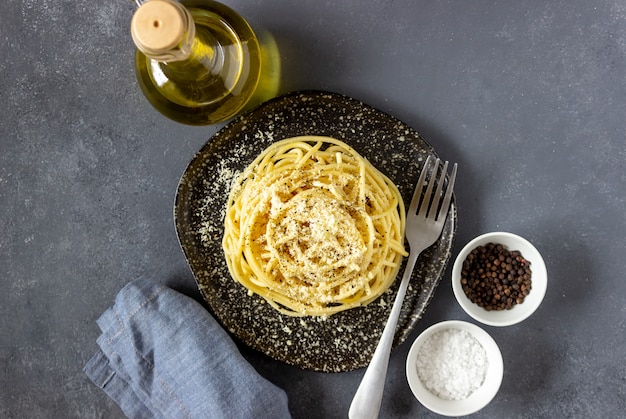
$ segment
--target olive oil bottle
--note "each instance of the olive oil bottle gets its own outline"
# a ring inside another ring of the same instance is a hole
[[[131,23],[131,33],[137,49],[135,60],[137,78],[142,91],[152,105],[164,115],[178,122],[193,125],[207,125],[226,121],[247,108],[271,97],[277,93],[280,74],[275,43],[269,43],[265,50],[250,26],[237,12],[218,2],[207,0],[147,0],[136,10]]]

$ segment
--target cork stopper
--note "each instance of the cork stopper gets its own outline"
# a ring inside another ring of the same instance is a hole
[[[131,35],[138,49],[147,54],[158,54],[165,53],[174,48],[183,41],[185,34],[187,23],[185,12],[180,4],[167,0],[149,0],[140,6],[134,14],[131,23]]]

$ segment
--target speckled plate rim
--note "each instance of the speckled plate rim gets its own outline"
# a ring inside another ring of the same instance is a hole
[[[233,335],[245,344],[273,358],[304,369],[327,372],[343,372],[367,366],[372,356],[397,292],[398,281],[383,295],[367,306],[348,310],[323,319],[311,317],[299,318],[281,315],[257,296],[249,296],[244,288],[230,277],[221,246],[223,231],[223,213],[233,175],[244,168],[268,145],[281,139],[301,135],[332,136],[348,143],[396,183],[407,205],[426,157],[437,156],[433,148],[414,130],[394,117],[350,97],[325,91],[297,91],[268,101],[224,126],[194,155],[179,182],[174,207],[174,221],[180,244],[202,295],[216,319]],[[456,233],[457,211],[453,201],[442,234],[436,243],[420,255],[405,298],[396,332],[394,347],[405,341],[421,317],[442,277],[450,257]]]

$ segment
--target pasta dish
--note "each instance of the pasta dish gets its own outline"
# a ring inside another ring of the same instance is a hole
[[[386,291],[393,282],[399,270],[402,258],[408,254],[404,248],[405,211],[401,195],[393,182],[347,144],[329,137],[306,136],[286,139],[274,143],[264,150],[237,178],[227,201],[222,245],[229,270],[234,279],[248,289],[250,295],[257,294],[282,313],[293,316],[325,316],[370,303]]]

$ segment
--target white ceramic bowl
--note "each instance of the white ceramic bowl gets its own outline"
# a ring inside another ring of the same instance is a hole
[[[476,412],[486,406],[496,395],[501,385],[503,374],[503,359],[498,346],[491,336],[481,328],[471,323],[460,321],[445,321],[431,326],[419,335],[412,345],[409,351],[406,364],[407,379],[412,392],[420,403],[430,410],[438,414],[446,416],[465,416]],[[482,385],[463,400],[447,400],[439,397],[428,390],[419,378],[416,362],[422,345],[434,334],[445,329],[457,329],[466,331],[478,341],[485,351],[488,362],[487,372]]]
[[[479,236],[468,243],[459,253],[454,263],[452,273],[452,285],[454,294],[458,302],[467,314],[481,323],[493,326],[507,326],[521,322],[535,312],[540,305],[545,295],[547,287],[547,270],[542,257],[538,251],[530,242],[515,234],[504,232],[493,232]],[[498,243],[503,245],[510,251],[518,250],[526,260],[530,262],[532,289],[521,304],[514,305],[511,309],[499,311],[488,311],[474,303],[467,297],[460,284],[462,266],[468,254],[477,247],[490,243]]]

